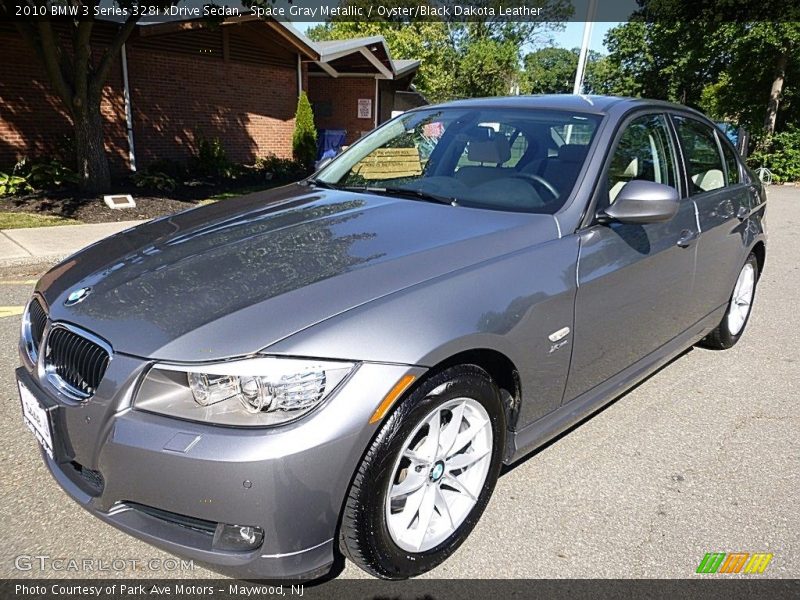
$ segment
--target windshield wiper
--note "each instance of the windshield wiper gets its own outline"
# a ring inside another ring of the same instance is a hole
[[[457,199],[452,197],[448,197],[420,190],[400,187],[364,187],[363,191],[380,194],[404,196],[429,202],[457,206]]]
[[[316,179],[307,179],[307,184],[328,189],[385,195],[401,196],[433,203],[457,206],[457,199],[452,197],[448,197],[410,188],[394,187],[349,186],[341,186],[332,184]]]

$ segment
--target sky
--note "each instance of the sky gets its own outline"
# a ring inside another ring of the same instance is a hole
[[[554,40],[557,46],[569,49],[581,47],[583,32],[585,23],[581,22],[570,22],[565,24],[565,30],[556,34]],[[594,22],[592,28],[590,40],[589,49],[604,53],[606,52],[603,42],[606,33],[613,27],[620,24],[615,22]]]
[[[580,47],[583,34],[584,22],[568,22],[565,26],[565,30],[554,35],[554,39],[555,45],[561,47],[569,49]],[[596,51],[604,53],[606,52],[603,42],[605,35],[609,29],[619,24],[615,22],[595,22],[592,29],[589,48]],[[291,24],[304,33],[309,28],[319,24],[315,22],[295,22]]]

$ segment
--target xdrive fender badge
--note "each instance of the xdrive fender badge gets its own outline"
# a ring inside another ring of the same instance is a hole
[[[91,293],[91,287],[84,287],[72,291],[67,298],[64,303],[65,306],[71,306],[81,302]]]
[[[564,339],[570,332],[570,327],[564,327],[549,335],[548,338],[552,343],[549,353],[552,353],[564,346],[570,341],[568,339]]]

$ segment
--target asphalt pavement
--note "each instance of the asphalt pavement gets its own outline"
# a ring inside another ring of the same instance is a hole
[[[800,577],[800,568],[800,322],[800,188],[772,187],[769,194],[767,268],[760,282],[749,328],[738,346],[723,353],[694,348],[592,418],[504,474],[480,523],[462,548],[427,577],[442,578],[552,578],[617,577],[666,578],[711,577],[694,573],[706,552],[767,552],[775,555],[762,577]],[[214,577],[205,569],[173,570],[170,556],[116,530],[85,513],[60,490],[43,465],[33,436],[22,423],[13,372],[17,365],[18,311],[29,297],[39,265],[0,270],[0,507],[1,577]],[[54,559],[87,559],[95,571],[58,569],[54,568]],[[348,563],[339,577],[364,577],[356,567]]]

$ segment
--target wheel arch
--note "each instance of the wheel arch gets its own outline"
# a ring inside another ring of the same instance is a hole
[[[505,414],[507,441],[512,437],[512,432],[516,429],[522,398],[522,384],[518,368],[511,358],[504,353],[496,349],[485,347],[475,347],[461,350],[448,356],[441,358],[434,364],[429,369],[421,379],[425,379],[453,366],[467,364],[478,366],[487,372],[500,390],[502,403]]]
[[[751,249],[751,252],[756,256],[758,267],[758,275],[760,276],[763,272],[765,264],[766,256],[766,243],[762,240],[758,240]]]

